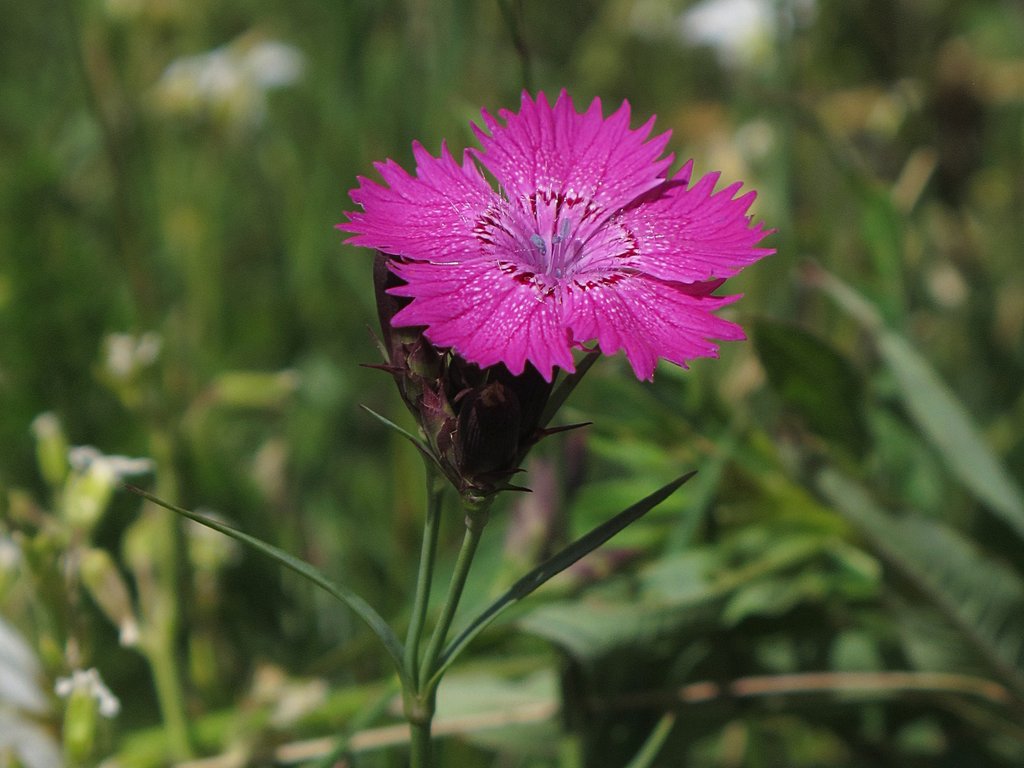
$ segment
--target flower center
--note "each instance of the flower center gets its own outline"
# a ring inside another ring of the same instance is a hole
[[[583,247],[583,243],[573,236],[571,220],[567,217],[562,219],[557,234],[553,234],[546,238],[539,234],[535,233],[530,236],[530,242],[536,247],[540,260],[538,265],[543,275],[560,280],[565,276],[568,269],[579,262]]]
[[[581,288],[623,276],[637,252],[636,238],[612,216],[608,218],[594,202],[571,194],[541,190],[524,199],[517,205],[504,200],[481,217],[474,226],[474,234],[488,252],[499,259],[499,267],[519,280],[533,284],[548,293],[557,285],[571,282]]]

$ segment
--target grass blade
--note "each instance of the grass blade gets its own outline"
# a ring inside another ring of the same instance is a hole
[[[509,607],[527,596],[555,576],[606,542],[666,499],[695,475],[697,471],[691,471],[671,482],[592,530],[529,572],[475,618],[451,643],[442,655],[440,665],[434,676],[435,680],[448,668],[458,654],[484,629]]]
[[[675,724],[677,716],[675,712],[669,712],[664,714],[639,751],[625,768],[651,768],[668,738]]]
[[[1024,623],[1024,580],[1009,566],[987,555],[959,533],[937,521],[911,514],[895,516],[878,506],[866,489],[833,469],[824,468],[816,476],[816,489],[846,518],[856,525],[872,543],[874,550],[905,578],[909,580],[970,644],[1005,685],[1013,690],[1019,702],[1024,696],[1024,649],[1020,646]]]
[[[576,368],[575,372],[564,378],[559,384],[550,397],[542,414],[539,424],[540,429],[545,428],[568,398],[572,392],[600,356],[600,352],[595,350],[590,352],[582,358]]]
[[[905,406],[920,430],[941,455],[951,470],[966,487],[1024,539],[1024,495],[984,439],[965,407],[927,362],[906,340],[892,332],[881,332],[877,340],[878,347],[898,383]]]
[[[908,413],[922,434],[937,451],[951,471],[974,496],[983,502],[1024,540],[1024,493],[986,442],[967,409],[929,363],[905,338],[886,328],[877,310],[853,289],[831,274],[813,266],[808,269],[809,279],[821,288],[871,335],[884,361],[897,383],[900,397]]]
[[[155,504],[237,540],[271,558],[281,565],[306,578],[345,604],[361,617],[381,641],[394,663],[400,678],[406,683],[406,674],[403,662],[403,647],[397,636],[376,610],[358,595],[329,579],[320,571],[308,563],[268,543],[254,537],[240,530],[209,517],[171,504],[136,486],[125,484],[127,490]]]

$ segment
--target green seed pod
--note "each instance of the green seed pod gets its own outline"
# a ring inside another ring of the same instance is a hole
[[[114,560],[105,550],[92,548],[86,551],[81,558],[80,573],[84,585],[92,598],[107,617],[119,628],[121,645],[127,647],[135,645],[139,638],[139,628],[133,607],[132,599],[127,586]]]
[[[234,408],[276,409],[282,407],[298,389],[300,382],[298,372],[291,370],[275,372],[233,371],[224,373],[217,377],[211,389],[211,402],[216,405]]]
[[[33,421],[31,427],[36,439],[36,456],[40,472],[43,478],[51,488],[57,488],[62,485],[68,473],[68,442],[59,419],[54,413],[46,412],[36,417]]]
[[[83,471],[74,473],[69,477],[64,489],[63,503],[61,509],[64,519],[74,529],[86,532],[91,531],[99,521],[110,503],[117,480],[115,473],[102,461],[95,461]]]
[[[85,686],[75,686],[68,696],[62,731],[65,754],[70,765],[88,764],[95,748],[99,720],[98,701]]]

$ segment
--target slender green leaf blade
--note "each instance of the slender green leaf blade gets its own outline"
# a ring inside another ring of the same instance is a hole
[[[419,451],[426,462],[435,467],[443,473],[444,469],[425,441],[415,436],[397,424],[365,405],[360,405],[361,408],[384,425],[406,439]]]
[[[441,675],[464,648],[504,610],[527,596],[555,576],[606,542],[666,499],[695,475],[697,471],[691,471],[671,482],[592,530],[529,572],[475,618],[451,643],[442,656],[442,662],[435,677]]]
[[[996,559],[988,557],[960,534],[939,522],[914,515],[894,516],[879,508],[866,489],[832,469],[823,469],[816,477],[817,487],[841,514],[860,528],[880,555],[893,567],[914,583],[971,644],[1005,684],[1024,697],[1024,582],[1016,572]]]
[[[888,189],[871,185],[865,185],[858,190],[861,203],[859,212],[861,233],[874,267],[873,294],[884,316],[891,321],[896,321],[904,315],[903,257],[904,253],[904,215],[895,207]]]
[[[420,439],[394,422],[362,403],[360,407],[374,418],[406,439],[421,451],[428,454],[428,449],[425,443]]]
[[[665,744],[676,722],[677,716],[675,712],[666,712],[661,718],[639,751],[625,768],[651,768]]]
[[[403,663],[403,647],[397,636],[376,610],[357,594],[332,581],[312,565],[270,544],[212,518],[171,504],[136,486],[125,484],[127,490],[155,504],[237,540],[264,554],[283,566],[301,575],[345,604],[361,617],[381,641],[391,657],[401,678],[405,681],[406,675]]]
[[[1024,495],[991,449],[985,442],[966,409],[921,355],[903,338],[892,332],[880,332],[877,341],[879,349],[898,383],[906,408],[918,426],[963,484],[994,511],[1024,539]]]
[[[542,414],[539,424],[540,428],[544,428],[550,422],[578,384],[600,356],[600,352],[595,350],[584,356],[576,367],[576,371],[562,380],[550,397]]]
[[[985,441],[967,410],[927,361],[906,339],[885,327],[876,309],[854,290],[836,277],[817,267],[808,269],[808,278],[820,286],[842,308],[871,334],[887,366],[895,377],[901,398],[918,428],[939,453],[950,469],[966,487],[1024,539],[1024,493]]]

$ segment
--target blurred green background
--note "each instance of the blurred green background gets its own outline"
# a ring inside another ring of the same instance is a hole
[[[779,252],[730,283],[746,297],[729,311],[752,335],[684,371],[662,365],[653,384],[636,383],[621,358],[599,361],[561,416],[593,426],[543,443],[523,481],[537,493],[500,504],[471,584],[470,607],[498,594],[555,543],[588,529],[685,470],[701,471],[680,493],[486,634],[442,690],[443,765],[626,766],[661,721],[638,766],[1016,766],[1024,764],[1024,200],[1024,7],[1015,0],[599,0],[552,3],[530,0],[41,0],[0,0],[0,625],[35,656],[0,694],[0,764],[45,765],[51,747],[70,764],[165,765],[172,757],[241,754],[233,765],[297,764],[327,750],[326,736],[353,735],[351,765],[404,765],[385,658],[351,614],[268,562],[145,509],[128,494],[83,486],[97,464],[65,460],[65,443],[155,461],[156,471],[135,481],[186,507],[208,509],[310,561],[362,594],[400,628],[407,612],[422,519],[422,472],[416,452],[359,408],[360,403],[409,425],[387,375],[359,365],[376,362],[370,253],[344,246],[337,231],[356,177],[387,156],[411,167],[411,141],[467,147],[479,109],[517,108],[521,89],[569,90],[579,107],[600,95],[608,112],[628,98],[637,124],[654,112],[679,158],[759,190],[753,213],[778,230],[769,241]],[[95,666],[123,708],[75,742],[69,701],[52,694],[56,679]],[[161,673],[173,679],[192,731],[178,740]],[[143,625],[143,643],[122,643],[128,617]],[[460,527],[453,518],[444,551],[449,558]]]

